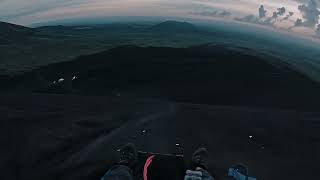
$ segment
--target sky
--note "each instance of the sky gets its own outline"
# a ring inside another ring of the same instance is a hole
[[[243,23],[250,23],[300,33],[309,36],[320,37],[319,14],[320,0],[0,0],[0,21],[4,21],[24,25],[29,25],[37,23],[62,20],[67,19],[95,18],[104,17],[127,16],[150,16],[194,18],[203,19],[218,19],[216,18],[226,19]]]

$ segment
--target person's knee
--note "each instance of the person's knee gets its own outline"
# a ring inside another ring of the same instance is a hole
[[[121,165],[116,165],[109,169],[105,175],[103,176],[101,180],[115,180],[119,179],[124,180],[133,180],[133,178],[131,170],[129,167]]]

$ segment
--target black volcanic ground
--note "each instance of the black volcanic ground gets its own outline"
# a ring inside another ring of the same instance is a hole
[[[136,143],[140,150],[164,153],[174,153],[176,139],[180,139],[184,149],[184,155],[188,158],[196,147],[205,146],[210,150],[210,171],[221,180],[229,166],[240,162],[250,166],[250,174],[261,179],[318,179],[317,169],[320,158],[319,113],[320,102],[319,85],[277,58],[258,53],[252,50],[232,46],[212,45],[207,45],[185,48],[122,46],[101,53],[80,57],[72,61],[48,65],[28,73],[13,77],[1,76],[3,94],[0,97],[0,113],[2,126],[1,137],[5,146],[1,148],[2,164],[4,179],[99,179],[115,159],[115,150],[119,145],[129,141]],[[64,78],[63,82],[57,83],[59,78]]]
[[[314,82],[302,74],[296,71],[279,59],[262,54],[258,54],[252,50],[235,47],[216,45],[204,45],[188,48],[143,47],[131,46],[123,46],[97,54],[81,57],[73,61],[53,64],[9,80],[7,84],[23,91],[37,91],[61,93],[72,93],[96,95],[124,94],[135,97],[148,97],[203,104],[253,106],[308,110],[320,109],[320,88],[318,83]],[[60,78],[65,78],[65,83],[52,84]],[[71,81],[75,75],[75,80]]]

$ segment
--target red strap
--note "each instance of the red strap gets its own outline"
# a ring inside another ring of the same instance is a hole
[[[143,178],[144,180],[148,180],[147,173],[148,175],[148,168],[152,162],[154,157],[156,156],[153,155],[149,157],[148,157],[144,166],[143,174]]]

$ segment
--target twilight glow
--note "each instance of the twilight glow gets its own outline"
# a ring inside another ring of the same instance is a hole
[[[319,22],[318,21],[320,12],[318,8],[320,3],[320,0],[89,0],[27,0],[0,0],[0,21],[5,21],[25,25],[42,22],[57,21],[67,19],[96,18],[102,17],[131,16],[175,17],[207,19],[214,18],[222,18],[263,25],[271,25],[276,28],[288,29],[295,32],[302,32],[309,35],[316,35],[320,30]],[[258,10],[262,4],[266,13],[265,19],[258,19],[259,15]],[[285,11],[282,15],[279,11],[278,17],[273,18],[279,9],[284,7]]]

